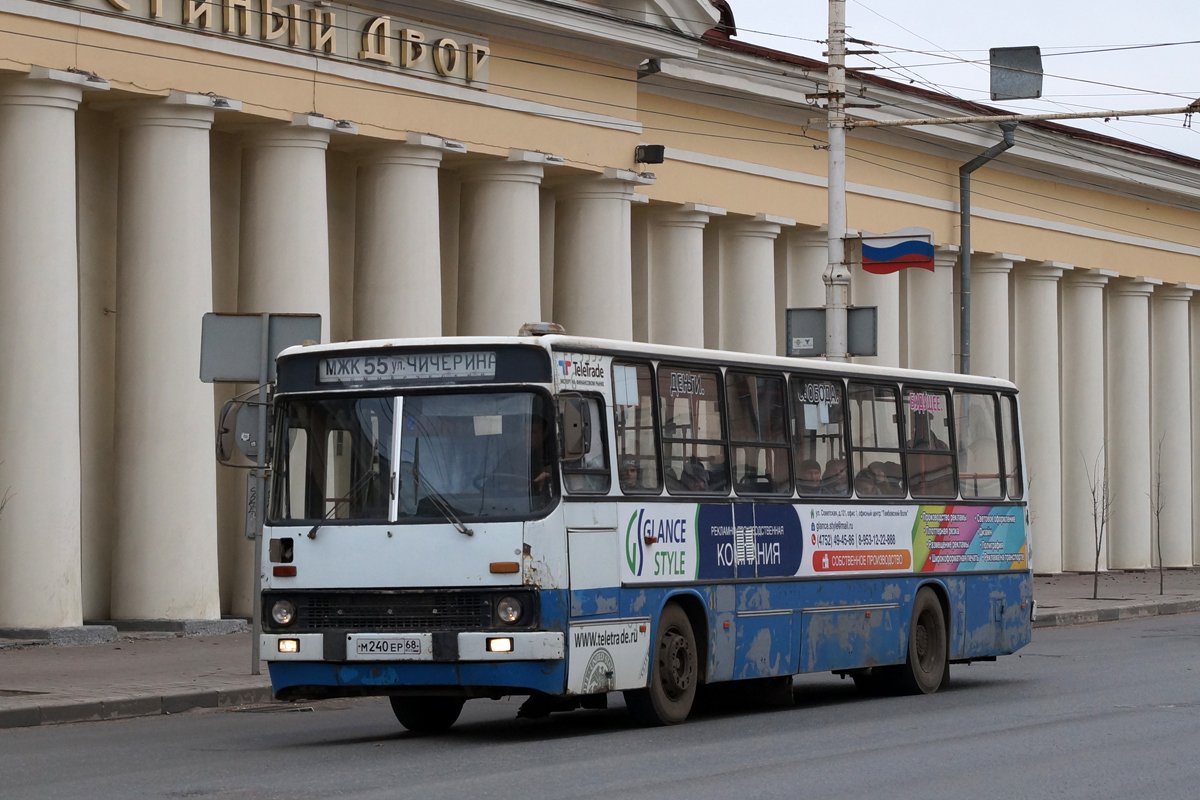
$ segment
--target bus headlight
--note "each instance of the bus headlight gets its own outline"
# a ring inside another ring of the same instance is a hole
[[[521,618],[523,610],[522,606],[519,600],[511,596],[506,596],[501,599],[497,605],[497,615],[501,621],[511,624],[516,622]]]
[[[286,626],[290,625],[295,621],[296,611],[294,604],[286,600],[277,600],[272,607],[271,612],[272,619],[280,626]]]

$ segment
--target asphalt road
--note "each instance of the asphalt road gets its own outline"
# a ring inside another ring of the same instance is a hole
[[[826,675],[797,679],[795,707],[780,709],[708,708],[681,727],[638,729],[618,704],[606,711],[575,711],[540,720],[516,720],[517,700],[470,701],[451,734],[429,737],[409,735],[396,724],[387,702],[374,699],[313,704],[312,711],[265,712],[212,710],[165,717],[0,731],[0,797],[429,798],[582,798],[586,797],[709,798],[1021,798],[1187,798],[1200,797],[1200,613],[1181,616],[1039,631],[1023,653],[991,663],[953,668],[951,688],[929,697],[863,698],[849,681]]]

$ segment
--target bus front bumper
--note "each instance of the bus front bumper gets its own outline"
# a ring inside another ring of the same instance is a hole
[[[434,646],[434,633],[404,635],[324,633],[262,634],[260,640],[264,659],[268,662],[275,697],[286,700],[355,696],[448,693],[470,696],[492,696],[538,692],[562,694],[566,682],[565,638],[562,632],[529,631],[525,632],[464,632],[440,635],[440,647]],[[415,637],[420,646],[420,654],[401,655],[385,652],[360,652],[379,649],[378,645],[360,646],[362,642],[412,641]],[[511,639],[511,651],[497,652],[489,649],[489,640]],[[326,636],[346,637],[344,641],[326,642]],[[288,651],[295,647],[295,652],[280,652],[281,640]]]

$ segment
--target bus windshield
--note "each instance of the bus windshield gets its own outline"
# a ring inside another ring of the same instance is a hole
[[[387,520],[389,510],[395,397],[345,398],[339,397],[284,402],[279,413],[281,432],[276,450],[277,458],[271,517],[276,520]]]
[[[295,399],[282,402],[279,414],[283,432],[279,438],[271,518],[280,521],[352,520],[389,521],[394,472],[398,470],[396,506],[398,521],[445,521],[449,518],[466,521],[525,518],[545,510],[554,499],[551,403],[537,393],[499,393],[419,395],[403,397],[398,465],[392,462],[397,397]]]
[[[410,396],[404,398],[401,431],[398,518],[443,519],[439,504],[446,504],[462,521],[518,518],[533,515],[548,507],[553,499],[551,434],[552,426],[548,402],[539,394],[524,392]]]

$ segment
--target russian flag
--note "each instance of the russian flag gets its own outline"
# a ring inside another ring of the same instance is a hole
[[[862,267],[865,272],[882,275],[894,273],[902,269],[914,267],[934,271],[934,248],[932,242],[932,232],[922,229],[909,228],[891,234],[875,235],[864,232],[862,236]]]

